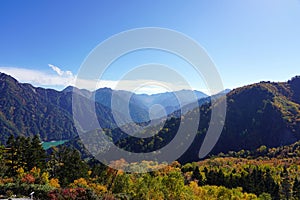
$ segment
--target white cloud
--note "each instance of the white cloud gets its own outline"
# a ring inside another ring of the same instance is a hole
[[[137,93],[144,93],[151,94],[160,93],[168,91],[175,91],[183,89],[187,89],[185,85],[177,84],[154,80],[122,80],[118,81],[110,80],[92,80],[76,79],[76,76],[70,71],[62,71],[59,67],[49,64],[49,67],[53,70],[53,74],[46,71],[42,71],[38,70],[21,68],[11,67],[0,67],[0,72],[2,72],[10,75],[17,79],[20,82],[25,83],[29,83],[35,86],[41,87],[45,87],[57,89],[62,89],[70,85],[75,86],[82,89],[83,88],[90,90],[94,90],[100,88],[107,87],[118,90],[124,90],[131,91]],[[201,91],[207,92],[207,90],[203,90]]]
[[[174,84],[161,81],[153,80],[121,80],[117,81],[111,80],[91,80],[77,79],[72,83],[78,88],[83,88],[91,90],[95,90],[95,89],[107,87],[116,90],[123,90],[130,91],[132,92],[142,94],[140,93],[153,94],[160,93],[170,91],[175,91],[183,89],[188,89],[182,85],[179,84],[175,85]]]
[[[61,73],[61,75],[60,76],[56,70],[56,73],[51,73],[44,71],[30,69],[11,67],[0,67],[0,72],[2,72],[10,75],[15,78],[20,82],[27,83],[29,83],[35,86],[48,87],[57,89],[58,88],[62,89],[63,88],[73,83],[75,78],[75,76],[74,76],[68,72],[64,72],[59,69]]]
[[[50,64],[47,65],[60,76],[73,77],[74,77],[72,72],[70,71],[63,71],[58,67],[54,65]]]
[[[56,66],[52,65],[53,64],[48,64],[48,66],[54,70],[59,76],[62,76],[63,74],[62,70]]]
[[[99,88],[105,86],[103,87],[107,87],[109,86],[114,89],[119,90],[124,90],[131,91],[137,93],[143,93],[152,94],[165,92],[183,89],[181,85],[178,85],[174,86],[173,84],[162,81],[152,80],[125,80],[115,81],[101,80],[98,85]]]

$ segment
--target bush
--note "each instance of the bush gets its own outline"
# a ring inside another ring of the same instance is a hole
[[[63,189],[57,189],[49,192],[48,195],[47,195],[50,200],[64,199],[73,200],[88,200],[87,193],[85,189],[83,188],[67,188]]]
[[[21,180],[22,183],[26,183],[31,184],[35,182],[35,180],[34,176],[30,174],[26,174]]]
[[[0,193],[6,194],[8,191],[12,191],[13,194],[24,196],[29,196],[30,193],[34,191],[35,192],[34,196],[40,199],[44,199],[47,198],[47,194],[52,190],[54,189],[54,188],[48,185],[29,184],[24,183],[20,184],[14,183],[7,183],[9,184],[1,185],[0,186]]]

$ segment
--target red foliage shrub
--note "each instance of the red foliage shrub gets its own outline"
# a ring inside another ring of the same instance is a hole
[[[48,194],[49,199],[54,200],[64,199],[73,200],[86,200],[88,199],[86,195],[86,190],[83,188],[66,188],[64,189],[59,189],[51,191]]]
[[[35,180],[34,176],[30,174],[26,174],[21,180],[21,182],[31,184],[35,182]]]

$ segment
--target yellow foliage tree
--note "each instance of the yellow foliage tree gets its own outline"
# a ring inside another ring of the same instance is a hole
[[[98,195],[99,195],[103,194],[107,192],[107,190],[106,186],[105,186],[98,184],[94,183],[90,183],[89,185],[89,189],[90,188]]]
[[[25,175],[25,173],[24,169],[21,167],[17,169],[18,178],[22,179]]]
[[[49,185],[56,188],[60,188],[59,180],[56,178],[51,178],[49,182]]]
[[[72,187],[80,187],[87,188],[88,184],[86,180],[87,179],[82,178],[78,178],[80,179],[74,180],[75,181],[71,184],[69,185]]]
[[[100,185],[101,184],[91,183],[87,181],[87,180],[83,178],[78,178],[80,179],[74,180],[74,181],[71,185],[70,183],[70,187],[77,188],[75,187],[89,188],[93,190],[97,195],[100,195],[106,192],[107,192],[107,190],[106,186]]]
[[[43,172],[40,179],[42,184],[48,184],[49,182],[49,173],[47,172]]]

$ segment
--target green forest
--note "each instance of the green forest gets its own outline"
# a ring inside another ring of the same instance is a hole
[[[65,199],[189,199],[243,199],[247,200],[262,199],[300,199],[300,184],[299,180],[300,160],[300,142],[287,146],[276,148],[269,148],[262,146],[254,151],[248,151],[230,152],[226,154],[221,153],[201,161],[182,164],[176,161],[158,170],[147,173],[126,173],[121,170],[114,170],[92,159],[88,160],[82,160],[79,151],[65,146],[52,147],[47,151],[45,151],[38,136],[30,137],[16,137],[10,136],[5,146],[1,146],[0,153],[0,193],[7,197],[14,195],[19,196],[27,196],[34,191],[34,198],[54,200]],[[127,164],[125,160],[115,161],[116,166]],[[144,165],[152,165],[153,163],[145,161]]]

